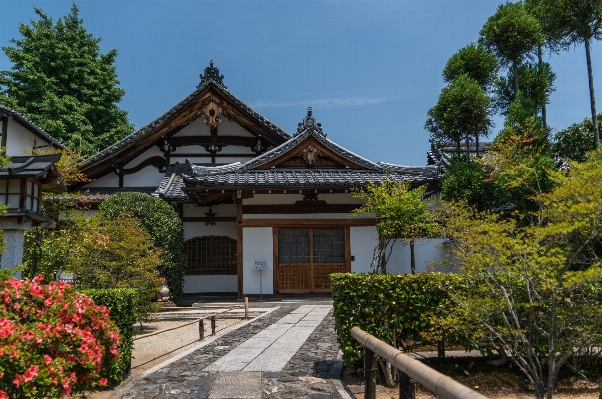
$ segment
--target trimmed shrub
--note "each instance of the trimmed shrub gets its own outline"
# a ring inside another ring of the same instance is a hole
[[[76,292],[70,285],[61,282],[42,285],[43,276],[38,276],[32,280],[19,281],[13,278],[0,283],[0,398],[55,398],[106,386],[112,373],[116,368],[119,355],[117,348],[120,343],[119,330],[110,318],[107,308],[97,305],[87,296]]]
[[[360,274],[338,273],[331,275],[335,325],[345,362],[352,365],[358,365],[363,351],[361,344],[351,337],[351,327],[356,326],[388,343],[393,345],[393,328],[397,333],[397,344],[403,346],[404,342],[422,345],[433,344],[442,340],[455,343],[463,343],[466,347],[471,345],[465,338],[449,331],[433,321],[432,315],[443,317],[451,311],[453,307],[448,291],[463,287],[463,280],[460,275],[437,273],[398,274]]]
[[[159,273],[166,278],[170,291],[170,299],[177,300],[183,292],[183,284],[187,261],[184,243],[184,234],[181,220],[175,209],[165,201],[146,194],[135,192],[123,192],[111,195],[99,206],[99,213],[101,218],[112,220],[120,218],[134,217],[139,221],[141,226],[151,237],[153,244],[163,251],[162,259],[163,263],[158,269]]]
[[[109,317],[117,326],[119,330],[121,338],[121,342],[118,347],[118,351],[120,355],[115,368],[111,372],[109,376],[109,383],[121,381],[128,374],[133,347],[133,341],[135,334],[135,325],[138,316],[136,307],[137,299],[137,290],[129,288],[119,288],[117,289],[92,289],[79,291],[92,299],[96,305],[100,305],[106,307],[109,311]]]

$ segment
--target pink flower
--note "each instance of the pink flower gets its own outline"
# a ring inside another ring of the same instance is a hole
[[[16,377],[13,381],[17,388],[19,388],[21,384],[23,379],[21,375],[17,374],[16,373]]]
[[[5,391],[1,390],[0,391],[0,399],[9,399],[8,395]]]
[[[52,363],[52,358],[50,356],[46,355],[44,355],[44,361],[45,365],[48,365]]]
[[[103,377],[104,378],[99,379],[101,380],[99,381],[101,386],[106,386],[108,382],[108,379]],[[1,396],[0,399],[2,399]]]
[[[35,366],[31,366],[24,374],[24,382],[27,382],[32,380],[34,380],[32,379],[38,375],[39,367],[34,365]]]

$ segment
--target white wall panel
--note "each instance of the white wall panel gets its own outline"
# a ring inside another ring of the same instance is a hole
[[[355,260],[351,262],[351,271],[355,273],[368,273],[372,262],[374,250],[378,243],[378,235],[374,226],[359,226],[357,227],[350,227],[350,248],[351,256],[355,258]]]
[[[185,276],[184,281],[184,293],[237,293],[237,275],[203,275],[201,276]]]
[[[237,240],[237,228],[235,222],[231,222],[217,222],[215,226],[206,226],[204,222],[184,222],[183,224],[185,240],[188,240],[192,238],[212,235],[215,236],[226,236]]]
[[[447,241],[443,239],[425,239],[421,240],[416,240],[415,247],[415,263],[417,272],[439,270],[441,267],[436,263],[446,260],[450,253],[448,248],[444,243]],[[388,259],[387,268],[387,273],[411,273],[411,254],[409,242],[398,240],[393,244],[391,254]],[[389,255],[391,248],[391,243],[387,249],[387,257]]]
[[[237,208],[236,204],[223,204],[219,205],[212,206],[213,213],[217,213],[217,217],[232,217],[237,215]],[[205,213],[208,212],[209,207],[205,206],[199,206],[199,207],[189,204],[185,204],[183,207],[183,217],[206,217]]]
[[[153,166],[148,166],[143,169],[133,174],[128,174],[123,177],[123,183],[124,187],[158,187],[166,173],[161,173],[158,169]]]
[[[93,193],[92,188],[97,187],[119,187],[119,179],[117,175],[113,172],[109,172],[109,173],[85,185],[81,190],[82,191],[86,190],[86,189],[90,188]]]
[[[8,121],[7,130],[6,155],[15,156],[30,155],[34,146],[38,147],[50,144],[13,120],[9,119]],[[48,151],[51,147],[45,147],[42,150]]]
[[[260,294],[260,272],[255,267],[255,261],[267,261],[268,269],[261,271],[263,294],[273,294],[273,240],[271,227],[260,227],[256,228],[243,228],[243,294]]]

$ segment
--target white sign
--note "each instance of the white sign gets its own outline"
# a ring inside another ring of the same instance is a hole
[[[255,261],[255,268],[258,269],[266,269],[268,268],[267,263],[267,261]]]

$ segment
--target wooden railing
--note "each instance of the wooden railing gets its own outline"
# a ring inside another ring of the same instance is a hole
[[[210,318],[211,324],[212,335],[214,335],[216,331],[216,324],[215,317],[220,314],[230,312],[231,310],[244,308],[245,312],[244,318],[247,319],[249,318],[249,312],[248,299],[246,296],[244,299],[244,305],[237,305],[231,306],[224,310],[211,314],[203,316],[192,321],[187,323],[182,324],[177,326],[156,331],[151,333],[140,335],[135,337],[134,340],[137,340],[145,338],[176,329],[184,327],[198,322],[199,336],[200,341],[204,340],[204,321]],[[196,309],[211,308],[218,308],[222,309],[225,307],[217,306],[205,306],[196,308]]]
[[[366,382],[364,399],[376,399],[376,376],[378,372],[376,354],[387,361],[399,371],[399,399],[415,399],[415,381],[444,399],[487,399],[486,397],[429,367],[420,361],[405,354],[384,342],[357,327],[352,327],[351,336],[364,346],[364,355]]]

